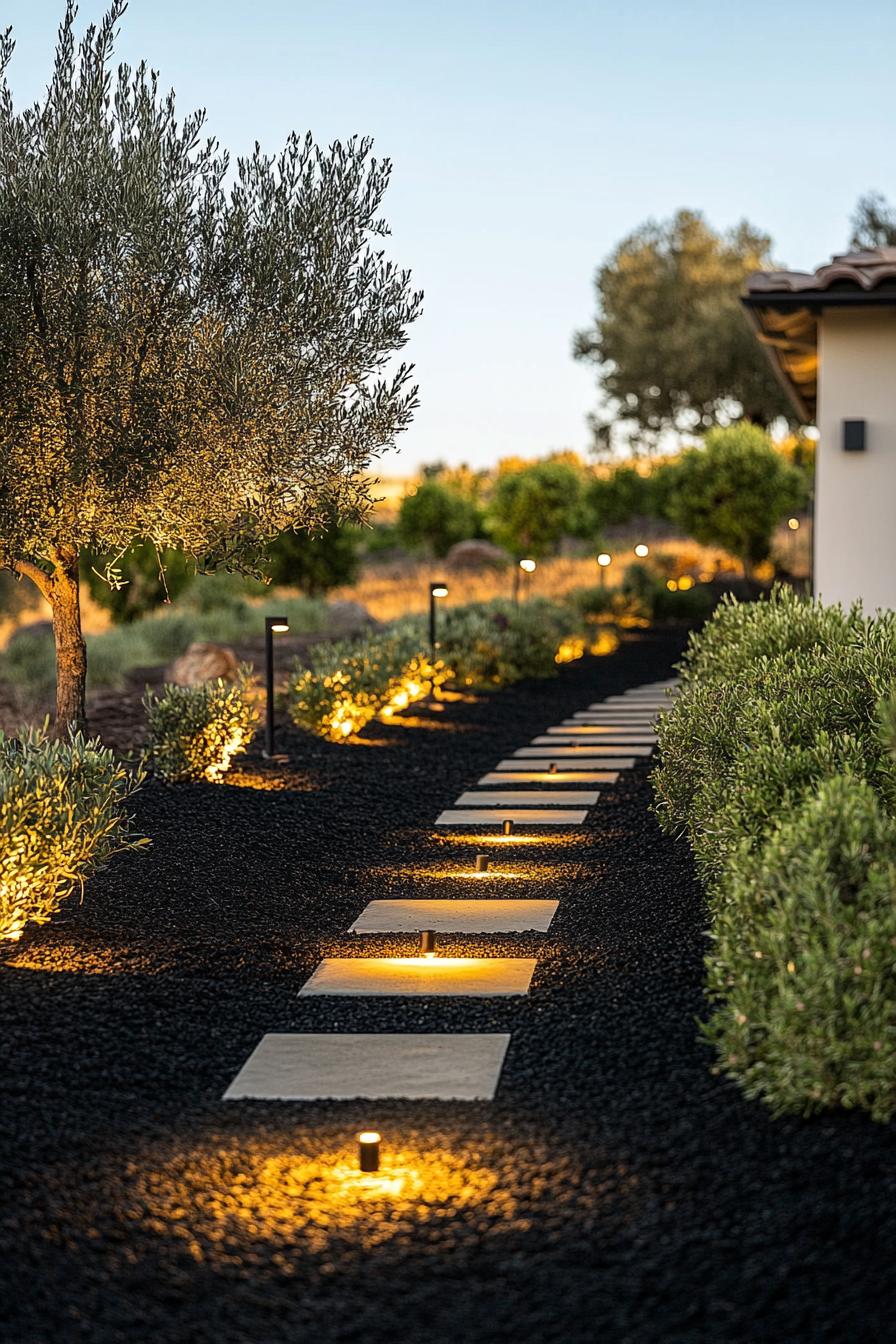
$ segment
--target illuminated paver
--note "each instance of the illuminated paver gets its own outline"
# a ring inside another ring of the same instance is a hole
[[[455,802],[455,807],[541,807],[548,805],[591,807],[598,801],[599,791],[555,789],[547,785],[544,789],[534,788],[530,790],[473,790],[464,792]]]
[[[557,826],[580,825],[588,815],[586,810],[576,810],[557,807],[537,809],[533,808],[485,808],[447,809],[436,818],[436,826],[499,826],[504,819],[528,826]]]
[[[573,783],[599,783],[611,785],[618,781],[618,770],[558,768],[555,773],[550,773],[547,768],[530,770],[520,769],[521,761],[501,761],[495,772],[488,773],[479,779],[478,785],[496,785],[505,786],[510,783],[538,783],[552,786],[560,786]]]
[[[225,1100],[250,1099],[288,1100],[418,1098],[449,1100],[493,1100],[510,1037],[507,1033],[447,1034],[360,1034],[266,1033],[224,1095]]]
[[[394,933],[427,930],[454,933],[547,932],[558,905],[558,900],[492,899],[458,899],[454,900],[412,899],[385,899],[370,902],[350,927],[351,931],[361,933]]]
[[[482,958],[412,956],[408,957],[324,958],[300,992],[300,996],[446,996],[479,997],[525,995],[537,962],[534,958]]]
[[[572,756],[596,759],[602,757],[612,759],[615,766],[619,760],[640,756],[646,756],[652,754],[653,746],[626,745],[622,747],[594,741],[582,741],[579,746],[553,743],[549,746],[531,745],[517,750],[513,755],[517,758],[567,758]],[[618,768],[631,768],[627,765]]]

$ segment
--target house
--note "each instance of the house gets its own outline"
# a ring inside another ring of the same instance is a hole
[[[848,603],[860,598],[869,612],[879,608],[896,608],[896,246],[839,255],[813,273],[774,271],[756,273],[749,278],[742,301],[759,338],[803,422],[817,424],[819,437],[816,471],[814,539],[814,593],[826,602]]]

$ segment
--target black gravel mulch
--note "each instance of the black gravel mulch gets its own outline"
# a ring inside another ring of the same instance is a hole
[[[558,678],[415,711],[402,722],[367,729],[364,744],[335,747],[286,731],[289,766],[279,770],[249,758],[230,784],[169,789],[152,783],[136,799],[137,822],[153,843],[149,851],[121,857],[62,918],[17,943],[2,971],[3,1072],[0,1112],[5,1159],[0,1188],[0,1335],[5,1343],[261,1344],[281,1340],[405,1344],[444,1340],[635,1344],[695,1341],[880,1341],[896,1339],[896,1132],[852,1113],[779,1121],[710,1073],[711,1054],[698,1038],[705,917],[686,846],[664,839],[651,815],[647,763],[621,776],[573,838],[554,832],[531,844],[494,845],[497,866],[512,876],[467,880],[476,846],[434,832],[434,817],[501,757],[591,700],[667,675],[684,642],[680,632],[653,631],[626,641],[615,656],[565,667]],[[476,895],[559,897],[561,905],[549,935],[473,940],[482,955],[539,954],[531,995],[520,1000],[297,999],[297,991],[321,957],[402,945],[344,933],[372,897]],[[265,1031],[509,1030],[513,1037],[495,1103],[222,1103],[220,1096]],[[350,1169],[354,1132],[373,1125],[384,1133],[384,1184],[362,1185]]]

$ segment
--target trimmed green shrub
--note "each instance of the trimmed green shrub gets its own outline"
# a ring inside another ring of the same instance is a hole
[[[720,1070],[739,1082],[748,1096],[764,1099],[776,1112],[808,1112],[835,1105],[864,1108],[877,1120],[888,1121],[896,1109],[896,822],[884,812],[870,785],[847,774],[827,780],[774,827],[758,851],[745,842],[727,867],[714,898],[713,950],[708,959],[708,988],[715,1010],[706,1032],[719,1051]]]
[[[893,949],[896,945],[896,695],[896,618],[891,612],[867,620],[858,609],[827,608],[780,590],[767,601],[745,605],[725,600],[700,634],[692,636],[682,668],[681,693],[659,726],[660,763],[654,773],[658,815],[666,831],[687,833],[708,891],[712,916],[709,993],[715,1010],[706,1032],[719,1049],[719,1068],[777,1110],[809,1111],[834,1104],[861,1107],[883,1120],[896,1110],[896,992]]]
[[[133,837],[125,804],[143,780],[140,772],[128,772],[116,762],[111,750],[76,733],[63,742],[49,739],[45,728],[30,730],[18,741],[0,733],[0,940],[17,940],[28,924],[45,924],[76,889],[83,890],[84,882],[106,864],[114,853],[146,844],[146,840]]]
[[[518,605],[502,600],[450,608],[445,612],[440,634],[440,651],[453,672],[453,678],[458,684],[483,688],[512,683],[525,678],[550,676],[556,671],[555,656],[564,636],[577,632],[582,623],[569,607],[536,598]]]
[[[341,641],[318,646],[311,651],[308,667],[296,666],[288,691],[289,714],[296,725],[334,741],[341,741],[357,732],[378,715],[386,718],[427,695],[431,686],[444,684],[450,672],[442,659],[432,660],[424,651],[423,623],[411,620],[353,642]]]
[[[145,759],[155,774],[170,783],[196,781],[219,782],[226,773],[234,756],[245,749],[251,740],[258,722],[258,709],[250,693],[249,670],[243,666],[237,681],[229,683],[219,679],[196,686],[166,685],[158,697],[148,690],[144,700],[148,729]]]

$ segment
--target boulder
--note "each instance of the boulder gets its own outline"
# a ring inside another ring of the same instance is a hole
[[[326,635],[335,639],[348,638],[374,628],[379,624],[361,603],[349,600],[336,600],[327,603],[327,616]]]
[[[510,563],[511,557],[500,547],[482,539],[469,539],[457,543],[447,552],[446,565],[455,570],[479,571],[489,569],[498,570],[503,569]]]
[[[193,642],[184,653],[170,664],[166,674],[166,680],[182,686],[198,685],[205,682],[222,678],[226,681],[235,681],[239,671],[239,663],[233,651],[228,647],[206,642]]]

